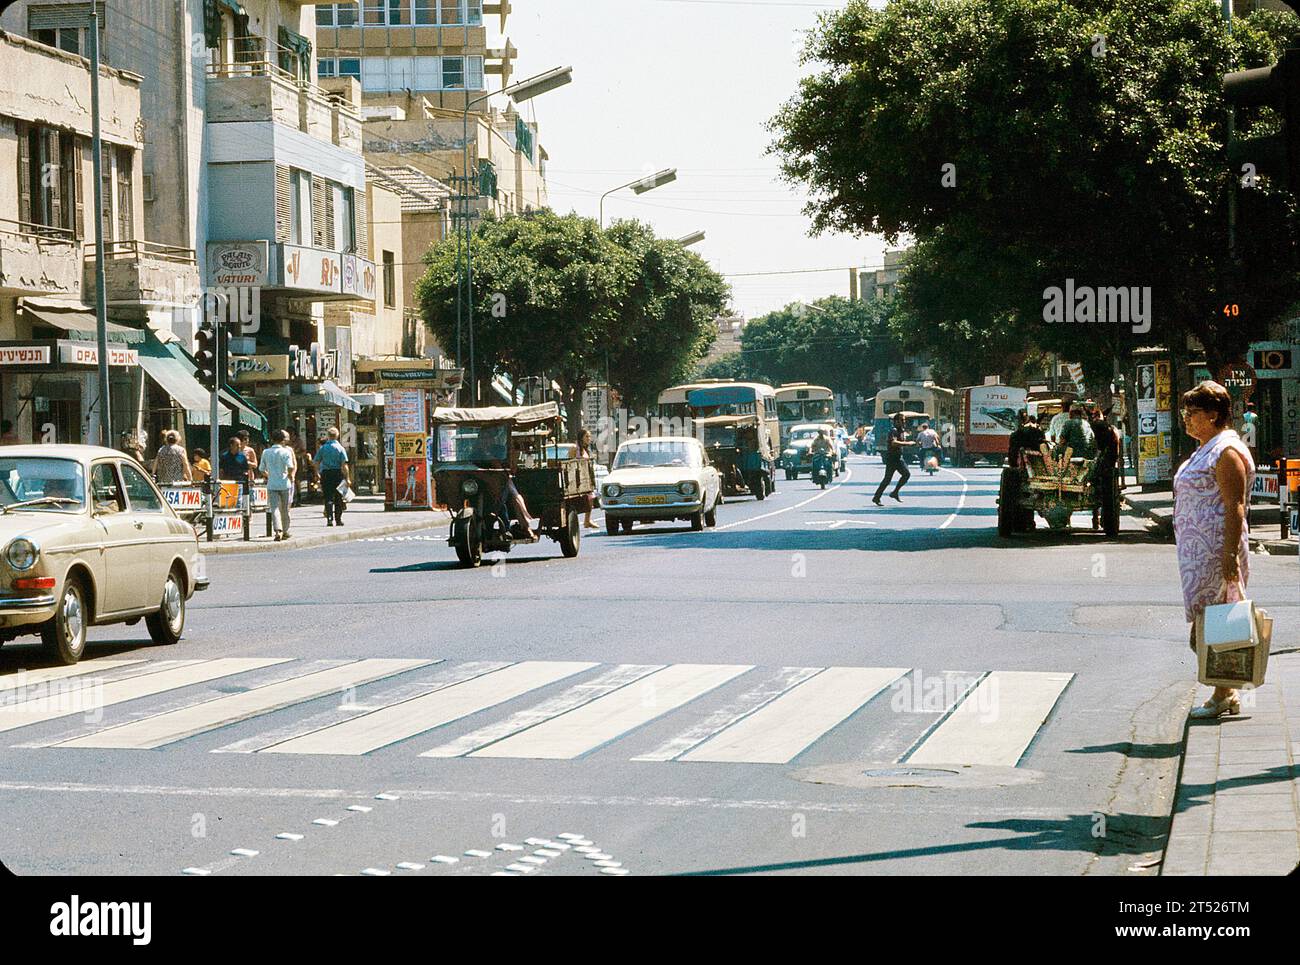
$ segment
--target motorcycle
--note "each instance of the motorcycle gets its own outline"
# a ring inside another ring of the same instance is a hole
[[[833,461],[831,456],[825,453],[818,453],[813,455],[811,477],[812,482],[824,489],[833,477]]]

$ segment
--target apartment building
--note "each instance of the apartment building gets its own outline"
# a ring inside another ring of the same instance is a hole
[[[97,319],[95,309],[95,220],[90,68],[79,52],[86,42],[86,30],[65,25],[40,28],[44,43],[0,29],[0,169],[11,173],[0,177],[0,415],[20,440],[39,442],[81,442],[99,438]],[[198,280],[193,250],[151,241],[144,210],[142,78],[131,71],[109,67],[100,72],[102,219],[104,241],[112,422],[115,428],[141,428],[146,420],[148,382],[142,366],[152,337],[147,322],[179,297],[194,298]]]
[[[287,0],[105,0],[99,4],[102,61],[137,76],[141,109],[137,132],[143,208],[139,217],[150,237],[189,253],[202,290],[230,293],[244,331],[232,344],[240,383],[277,413],[273,423],[315,432],[317,408],[334,408],[318,421],[323,425],[359,407],[339,390],[335,377],[351,368],[346,347],[370,334],[333,331],[371,320],[380,278],[369,252],[368,192],[361,150],[360,85],[317,85],[314,4]],[[183,425],[205,426],[208,418],[181,370],[194,368],[184,349],[191,345],[201,306],[195,291],[150,314],[144,323],[159,334],[171,359],[149,363]],[[71,54],[85,52],[90,4],[24,0],[5,11],[0,26]],[[231,390],[221,417],[263,431],[270,428],[255,406]],[[326,325],[325,305],[336,302],[373,309],[332,316],[339,325]]]

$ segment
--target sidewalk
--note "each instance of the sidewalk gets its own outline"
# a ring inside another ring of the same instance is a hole
[[[1242,715],[1217,721],[1188,721],[1185,749],[1170,834],[1160,873],[1171,876],[1228,875],[1286,875],[1300,863],[1300,652],[1271,656],[1265,684],[1255,691],[1242,691]],[[1193,707],[1205,701],[1213,690],[1201,685]]]
[[[1133,477],[1126,478],[1126,488],[1122,496],[1123,503],[1132,511],[1147,518],[1151,529],[1169,539],[1173,540],[1173,491],[1141,492]],[[1252,509],[1249,536],[1252,550],[1277,555],[1297,555],[1300,551],[1300,541],[1293,532],[1287,541],[1280,538],[1279,510],[1273,506],[1256,504]]]
[[[356,539],[377,537],[433,527],[445,530],[448,517],[444,511],[384,511],[383,500],[381,496],[357,496],[344,513],[342,527],[327,527],[322,503],[310,503],[290,510],[291,539],[279,543],[266,535],[266,518],[264,513],[256,512],[249,518],[250,540],[228,536],[208,543],[202,535],[198,543],[202,554],[221,554],[305,548]]]

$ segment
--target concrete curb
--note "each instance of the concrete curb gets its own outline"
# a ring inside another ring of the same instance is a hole
[[[1140,505],[1135,505],[1124,497],[1122,501],[1122,508],[1131,514],[1143,517],[1150,521],[1153,531],[1164,538],[1172,541],[1173,537],[1172,509],[1164,506],[1148,508]],[[1250,535],[1249,540],[1252,550],[1274,555],[1293,556],[1300,555],[1300,542],[1293,540],[1266,539]]]
[[[263,538],[258,540],[217,542],[208,543],[200,538],[199,547],[200,553],[206,555],[220,555],[304,549],[326,545],[425,529],[443,524],[446,519],[430,519],[426,518],[371,527],[343,528],[343,532],[334,532],[300,538],[294,537],[287,542],[277,542]]]

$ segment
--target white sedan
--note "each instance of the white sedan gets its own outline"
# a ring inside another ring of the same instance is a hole
[[[716,508],[722,501],[720,472],[711,464],[701,441],[688,437],[650,437],[623,442],[615,456],[612,470],[599,488],[600,502],[605,514],[607,533],[630,532],[634,524],[668,520],[688,520],[694,530],[716,526]]]

